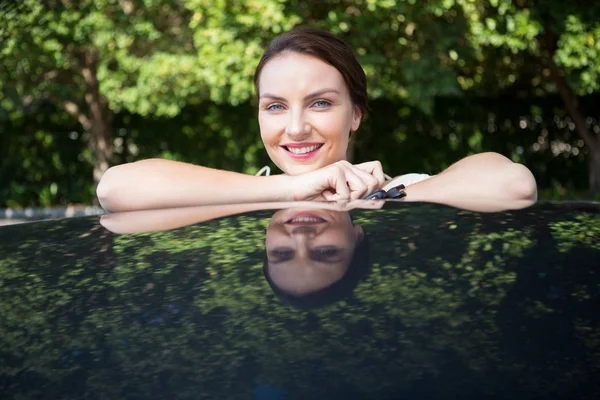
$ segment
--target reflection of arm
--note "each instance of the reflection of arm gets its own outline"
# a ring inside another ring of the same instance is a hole
[[[331,203],[311,201],[299,202],[276,202],[266,203],[232,204],[178,208],[159,210],[144,210],[105,214],[100,219],[101,225],[112,232],[119,234],[148,232],[173,229],[222,217],[248,212],[262,210],[271,210],[289,208],[309,208],[328,209],[338,211],[348,211],[355,208],[361,208],[370,209],[379,208],[383,205],[383,201],[373,201],[357,200],[345,203]]]
[[[184,226],[222,217],[240,213],[273,208],[273,205],[268,203],[256,203],[254,204],[236,204],[179,208],[160,210],[144,210],[105,214],[100,219],[100,223],[107,229],[114,233],[120,234],[148,232],[175,229]]]
[[[253,203],[268,201],[284,201],[291,200],[291,190],[285,186],[287,181],[284,175],[266,176],[254,176],[220,170],[174,161],[159,159],[149,159],[110,168],[103,176],[97,188],[97,194],[100,202],[104,209],[110,212],[187,207],[203,205]]]
[[[536,201],[537,191],[535,179],[529,170],[524,166],[513,162],[501,155],[494,153],[482,153],[461,160],[437,175],[409,186],[406,189],[407,196],[404,200],[411,201],[425,201],[444,204],[473,211],[491,212],[528,207]]]

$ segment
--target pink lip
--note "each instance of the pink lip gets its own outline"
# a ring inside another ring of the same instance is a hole
[[[296,154],[291,152],[286,149],[286,147],[294,148],[298,148],[307,147],[315,145],[321,145],[324,143],[310,142],[304,142],[302,143],[291,143],[285,144],[281,146],[284,151],[292,158],[298,160],[304,160],[309,159],[316,155],[322,147],[322,146],[310,152],[303,154]]]
[[[327,220],[318,215],[304,212],[305,213],[300,213],[296,214],[290,218],[286,221],[285,222],[286,224],[295,225],[311,225],[328,222],[327,221]],[[292,221],[299,218],[314,218],[319,220],[319,222],[290,222]]]

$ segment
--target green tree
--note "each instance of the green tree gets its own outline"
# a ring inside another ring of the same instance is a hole
[[[470,20],[467,38],[476,59],[469,59],[456,52],[455,58],[466,67],[458,80],[463,89],[475,89],[491,95],[508,90],[532,93],[537,96],[559,93],[569,118],[568,122],[584,142],[588,152],[589,190],[592,195],[600,194],[600,118],[587,118],[586,114],[597,117],[597,109],[583,109],[581,96],[597,93],[600,89],[600,5],[596,2],[579,2],[523,0],[456,0]]]
[[[414,0],[327,0],[312,3],[297,0],[231,1],[196,0],[135,2],[128,0],[49,0],[42,2],[23,0],[18,7],[7,8],[0,31],[0,91],[4,96],[0,107],[6,115],[30,110],[47,99],[70,113],[90,134],[90,144],[94,151],[96,181],[114,159],[113,138],[115,114],[132,113],[153,120],[157,117],[170,118],[203,102],[234,105],[253,102],[252,74],[265,45],[276,35],[297,25],[310,25],[329,30],[345,39],[357,53],[368,77],[371,98],[400,103],[417,108],[435,120],[434,107],[437,99],[461,96],[493,99],[508,93],[513,97],[560,95],[568,114],[567,124],[572,125],[584,142],[589,162],[589,184],[591,192],[600,193],[600,125],[593,109],[585,110],[580,99],[582,95],[597,94],[600,59],[600,12],[597,5],[520,0],[437,0],[422,2]],[[481,132],[473,131],[467,141],[481,143]],[[215,120],[210,123],[211,130],[218,132],[223,121]],[[256,159],[257,149],[253,145],[249,153],[241,156]],[[384,118],[392,119],[403,110],[395,110]],[[175,138],[189,133],[169,132]]]
[[[430,111],[436,95],[457,94],[458,88],[454,74],[448,67],[446,49],[462,36],[465,18],[453,18],[446,11],[451,6],[442,1],[429,2],[424,8],[414,2],[371,1],[364,5],[349,1],[337,2],[330,1],[308,5],[304,2],[273,0],[258,2],[237,2],[194,0],[171,2],[150,0],[139,3],[123,0],[84,1],[52,0],[41,2],[26,0],[18,8],[5,11],[7,23],[0,31],[5,44],[0,55],[5,109],[23,108],[47,98],[74,116],[85,130],[92,132],[90,143],[96,154],[94,176],[97,181],[112,160],[113,121],[115,112],[125,110],[143,115],[174,116],[186,104],[194,104],[203,99],[238,104],[252,97],[252,74],[266,43],[277,34],[300,24],[308,24],[331,30],[348,40],[358,53],[372,83],[371,97],[401,98]]]
[[[4,94],[2,109],[13,113],[28,111],[46,101],[50,101],[67,112],[80,123],[83,130],[91,133],[89,143],[94,152],[94,178],[96,182],[112,162],[113,150],[113,121],[116,112],[125,109],[141,114],[173,115],[178,113],[182,102],[204,89],[189,81],[191,75],[186,73],[196,61],[189,30],[186,23],[190,13],[177,2],[150,1],[138,2],[110,0],[92,1],[49,0],[44,1],[25,0],[3,10],[0,32],[0,93]]]

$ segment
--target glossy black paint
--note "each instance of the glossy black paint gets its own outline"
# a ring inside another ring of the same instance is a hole
[[[0,394],[2,398],[127,399],[281,398],[290,399],[600,399],[600,205],[596,203],[543,203],[526,210],[482,215],[437,205],[389,203],[381,210],[352,210],[353,222],[362,226],[370,241],[370,270],[347,299],[308,311],[297,309],[274,294],[263,275],[265,229],[273,212],[264,211],[223,218],[170,231],[145,234],[114,235],[98,224],[98,216],[0,227]]]

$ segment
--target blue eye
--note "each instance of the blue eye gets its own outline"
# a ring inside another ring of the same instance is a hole
[[[283,106],[280,104],[276,103],[269,105],[266,109],[269,111],[279,111],[283,110]]]
[[[319,100],[314,103],[314,105],[318,108],[323,108],[327,107],[331,105],[331,102],[330,102],[326,100]]]

